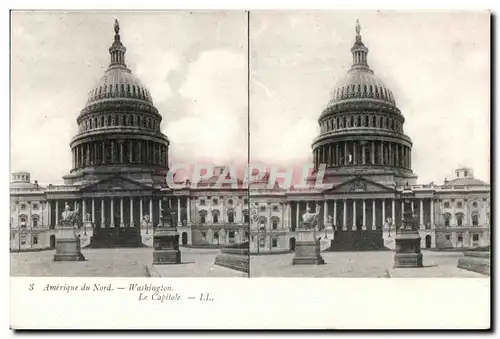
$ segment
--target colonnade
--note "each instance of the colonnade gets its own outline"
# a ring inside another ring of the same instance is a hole
[[[338,167],[348,165],[365,165],[369,164],[378,165],[384,165],[411,169],[411,148],[395,142],[381,141],[371,141],[353,140],[351,141],[343,141],[331,143],[319,146],[314,149],[314,162],[317,169],[320,164],[327,164],[327,167]]]
[[[168,163],[168,147],[161,143],[149,140],[127,139],[113,139],[109,140],[102,140],[94,141],[74,146],[72,150],[73,168],[77,168],[94,165],[113,164],[149,164],[166,166]]]

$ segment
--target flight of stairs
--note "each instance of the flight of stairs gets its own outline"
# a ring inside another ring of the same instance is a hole
[[[335,233],[334,238],[331,242],[329,248],[325,249],[325,251],[358,251],[391,250],[385,246],[382,230],[358,230],[354,231],[350,230],[345,231],[341,230],[337,230]]]
[[[113,228],[95,228],[89,244],[86,248],[102,248],[125,247],[143,247],[146,245],[142,244],[140,230],[136,227],[115,227]]]

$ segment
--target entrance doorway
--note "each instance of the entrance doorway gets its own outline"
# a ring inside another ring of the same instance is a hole
[[[294,237],[293,237],[289,239],[289,247],[290,251],[294,251],[295,249],[295,245],[296,241]]]
[[[183,232],[182,235],[182,245],[185,246],[188,244],[188,236],[186,232]]]
[[[431,235],[427,235],[425,238],[425,247],[427,248],[431,248],[432,244],[432,239]]]
[[[50,238],[50,248],[55,248],[56,240],[56,239],[55,235],[51,235]]]

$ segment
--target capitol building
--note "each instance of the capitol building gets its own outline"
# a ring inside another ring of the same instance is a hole
[[[249,189],[239,181],[237,187],[231,186],[215,188],[215,184],[224,171],[224,166],[215,168],[213,176],[192,187],[188,182],[181,188],[169,188],[166,179],[169,168],[169,138],[161,132],[162,115],[156,109],[149,91],[125,64],[126,49],[121,40],[119,25],[116,21],[114,41],[109,49],[110,65],[88,95],[88,101],[76,118],[78,132],[70,142],[72,163],[63,185],[39,185],[28,172],[13,172],[10,193],[10,247],[11,251],[53,248],[58,237],[60,216],[66,207],[81,213],[82,231],[80,237],[83,248],[151,246],[154,227],[160,223],[162,198],[168,197],[178,231],[180,246],[203,247],[219,247],[248,241],[253,254],[280,253],[294,250],[297,229],[307,208],[318,211],[322,246],[323,250],[375,250],[390,247],[402,220],[402,202],[399,196],[405,186],[410,186],[414,194],[413,213],[419,225],[422,248],[446,249],[479,247],[490,245],[490,185],[475,178],[471,168],[455,169],[455,177],[440,184],[419,184],[412,168],[412,140],[405,132],[405,119],[392,92],[368,65],[368,49],[362,40],[361,29],[357,24],[350,69],[335,85],[329,102],[318,118],[320,133],[312,142],[315,171],[326,166],[324,181],[330,185],[329,189],[299,188]]]

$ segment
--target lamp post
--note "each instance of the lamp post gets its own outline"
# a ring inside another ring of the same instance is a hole
[[[420,245],[421,238],[416,227],[415,219],[413,215],[412,207],[414,198],[414,193],[407,184],[399,195],[403,201],[403,222],[395,238],[394,268],[408,268],[423,267],[423,263]]]

